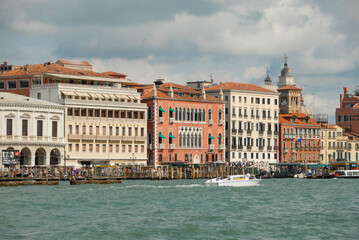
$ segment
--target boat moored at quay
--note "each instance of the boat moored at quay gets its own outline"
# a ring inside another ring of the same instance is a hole
[[[359,178],[359,169],[353,169],[351,170],[337,170],[331,175],[329,175],[333,178]]]

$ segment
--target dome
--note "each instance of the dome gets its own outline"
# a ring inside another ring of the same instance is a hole
[[[291,72],[290,68],[288,68],[288,64],[286,63],[285,62],[283,69],[281,71],[281,76],[287,76],[291,77],[292,76],[290,72]]]

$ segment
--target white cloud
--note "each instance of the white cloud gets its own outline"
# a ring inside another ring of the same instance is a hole
[[[15,21],[13,24],[13,28],[19,32],[37,33],[42,32],[48,32],[46,33],[54,32],[56,31],[56,27],[48,24],[37,21],[28,21],[30,22],[22,21]]]
[[[321,93],[320,95],[316,94],[305,94],[304,97],[305,104],[311,108],[314,114],[328,114],[330,122],[334,123],[335,121],[335,111],[338,106],[339,108],[339,97],[337,96],[334,98],[330,96],[323,96]]]
[[[243,75],[243,80],[250,81],[253,79],[255,79],[261,77],[265,74],[266,70],[266,68],[264,67],[249,67],[251,68],[246,68]]]

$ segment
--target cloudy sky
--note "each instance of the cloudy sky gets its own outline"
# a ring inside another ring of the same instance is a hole
[[[343,86],[349,86],[352,91],[359,82],[359,13],[359,1],[333,0],[271,0],[149,0],[63,0],[59,1],[37,0],[0,0],[0,61],[16,65],[42,63],[50,60],[55,61],[60,58],[86,60],[92,63],[96,71],[117,71],[125,74],[135,82],[149,83],[158,78],[164,78],[168,81],[184,84],[188,81],[209,80],[212,73],[215,82],[247,82],[262,85],[268,66],[273,81],[276,85],[284,60],[285,52],[297,86],[302,87],[305,101],[316,113],[330,113],[332,122]]]

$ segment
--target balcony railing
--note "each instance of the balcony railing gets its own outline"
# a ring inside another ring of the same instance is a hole
[[[243,129],[239,129],[238,132],[240,134],[244,133],[243,132]]]
[[[259,134],[259,135],[263,135],[264,131],[261,131],[260,129]]]
[[[272,131],[269,131],[268,129],[267,134],[268,135],[272,135]]]
[[[252,130],[247,130],[247,134],[252,134]]]
[[[214,150],[214,144],[209,144],[209,148],[210,150]]]
[[[263,151],[264,147],[263,146],[259,146],[259,151]]]
[[[169,123],[172,124],[173,124],[175,119],[172,117],[173,118],[169,118]]]
[[[213,124],[213,120],[211,119],[209,119],[208,122],[209,125],[212,125]]]
[[[225,150],[225,145],[224,144],[220,144],[219,150],[220,149],[221,150]]]
[[[220,119],[219,121],[219,125],[223,125],[223,119]]]
[[[232,134],[236,134],[237,133],[237,129],[232,129]]]
[[[163,143],[159,144],[159,149],[165,149],[165,145],[166,144]]]
[[[159,117],[159,121],[157,122],[162,123],[164,122],[164,117]]]
[[[267,146],[267,151],[272,151],[272,147],[271,146]]]
[[[169,144],[169,149],[171,150],[175,149],[175,144]]]

